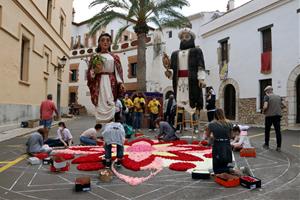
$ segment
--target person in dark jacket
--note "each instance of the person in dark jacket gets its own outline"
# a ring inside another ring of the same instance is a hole
[[[214,119],[214,115],[216,107],[215,104],[216,100],[216,96],[214,91],[212,87],[208,87],[207,89],[206,104],[207,114],[208,122],[210,122]]]

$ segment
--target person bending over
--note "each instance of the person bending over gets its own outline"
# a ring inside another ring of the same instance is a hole
[[[161,121],[161,118],[157,118],[155,121],[156,127],[160,129],[159,130],[158,140],[162,140],[166,142],[177,140],[179,139],[176,135],[176,130],[169,122],[165,121]]]
[[[116,147],[117,151],[117,160],[116,164],[118,167],[121,166],[122,161],[124,153],[125,132],[123,125],[120,123],[121,119],[122,118],[116,117],[115,122],[111,122],[107,124],[106,125],[103,132],[102,133],[104,141],[105,155],[105,164],[107,169],[111,166],[112,148],[112,144],[114,144],[118,147]]]
[[[248,126],[235,125],[232,130],[234,138],[232,142],[231,140],[231,145],[233,149],[233,150],[238,151],[242,149],[243,148],[252,148],[251,143],[250,145],[250,140],[247,133]]]
[[[100,131],[102,127],[102,125],[100,124],[96,124],[94,128],[87,129],[87,130],[83,132],[80,136],[80,140],[81,144],[86,145],[96,145],[97,143],[97,135]]]

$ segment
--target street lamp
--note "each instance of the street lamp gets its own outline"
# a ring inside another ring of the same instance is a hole
[[[64,55],[62,58],[60,58],[57,66],[55,66],[54,70],[55,72],[58,68],[58,70],[63,70],[63,69],[66,64],[67,59]]]

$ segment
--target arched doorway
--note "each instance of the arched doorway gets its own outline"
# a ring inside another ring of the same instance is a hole
[[[296,108],[296,114],[297,112],[296,117],[296,123],[300,123],[300,75],[299,75],[296,80],[296,99],[297,97],[296,103],[297,101]]]
[[[236,92],[234,86],[231,84],[229,84],[225,86],[224,91],[224,110],[226,118],[231,120],[235,120],[236,106]]]

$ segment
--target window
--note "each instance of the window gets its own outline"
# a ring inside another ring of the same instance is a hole
[[[20,80],[24,81],[28,81],[29,63],[29,58],[30,42],[27,38],[23,37],[22,38],[21,51],[21,55],[20,72]]]
[[[60,36],[63,37],[64,21],[64,17],[62,16],[60,16]]]
[[[128,37],[129,39],[128,35],[124,35],[124,41],[128,41]]]
[[[133,79],[134,76],[135,78],[137,74],[137,63],[132,63],[130,64],[131,70],[130,71],[130,75]]]
[[[271,28],[267,28],[267,29],[261,31],[262,35],[262,46],[263,52],[271,52],[272,50],[272,41],[271,32]]]
[[[77,80],[77,70],[71,70],[72,74],[71,72],[71,82],[76,82]]]
[[[168,31],[168,37],[171,38],[172,38],[172,31]]]
[[[48,0],[47,5],[47,19],[50,23],[51,20],[52,10],[52,0]]]
[[[227,40],[220,42],[221,48],[221,60],[223,63],[227,63],[228,61],[228,40]]]
[[[272,85],[272,79],[262,79],[264,80],[260,80],[260,109],[262,109],[263,105],[263,101],[265,94],[264,90],[266,86],[271,85]]]
[[[45,72],[49,72],[49,62],[50,64],[49,58],[49,54],[47,53],[45,53],[46,64],[45,68]]]

